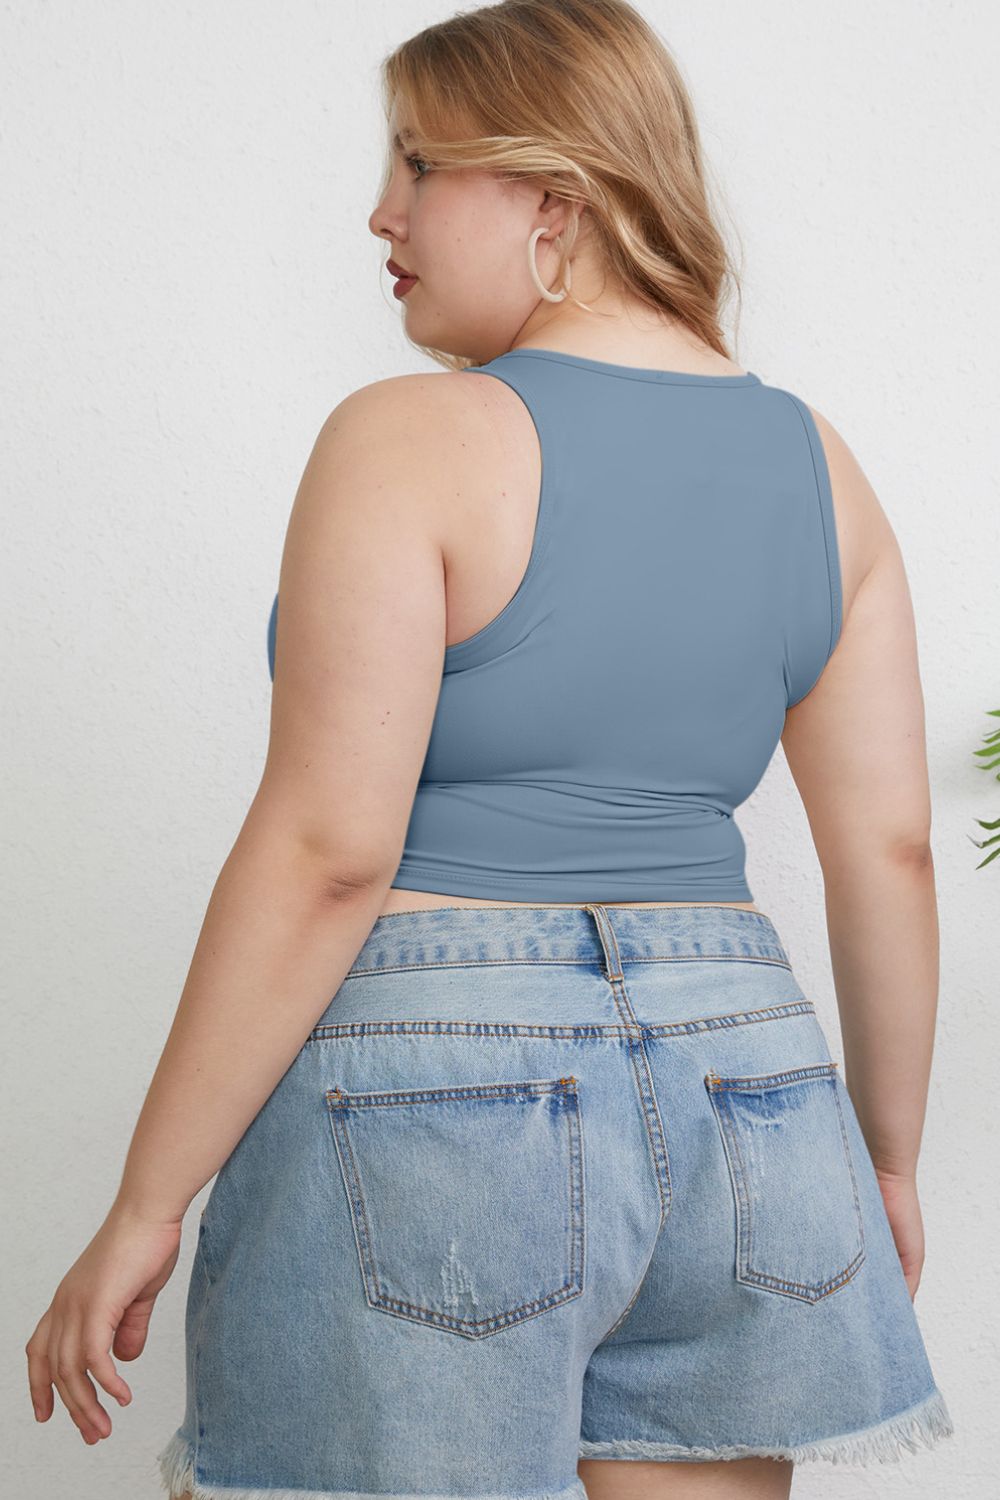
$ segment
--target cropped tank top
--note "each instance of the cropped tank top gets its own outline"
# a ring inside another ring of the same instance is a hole
[[[840,566],[829,473],[817,427],[804,400],[751,374],[713,376],[621,366],[537,347],[509,351],[467,373],[494,375],[512,388],[527,408],[541,445],[541,487],[531,554],[516,593],[490,623],[445,650],[440,697],[393,887],[452,895],[527,902],[753,901],[745,870],[745,846],[733,812],[757,787],[779,743],[786,711],[813,688],[840,636],[842,603]],[[273,681],[278,597],[268,626],[268,657]]]

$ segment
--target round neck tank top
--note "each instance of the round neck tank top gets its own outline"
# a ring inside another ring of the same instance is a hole
[[[540,494],[531,554],[515,594],[489,624],[445,650],[439,697],[394,888],[526,902],[753,901],[735,810],[757,787],[780,740],[786,711],[813,688],[840,636],[842,603],[840,567],[829,474],[817,426],[804,400],[749,373],[715,376],[621,366],[555,351],[524,347],[466,371],[499,378],[516,392],[532,419],[541,451]],[[275,597],[268,629],[269,666],[273,680],[278,601]]]

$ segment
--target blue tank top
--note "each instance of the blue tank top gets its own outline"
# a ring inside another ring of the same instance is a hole
[[[531,556],[514,597],[482,630],[446,648],[439,699],[394,887],[454,895],[536,903],[642,901],[753,901],[745,873],[745,846],[733,812],[757,787],[780,740],[786,711],[814,686],[840,636],[842,604],[840,567],[829,474],[818,430],[804,400],[752,374],[709,376],[617,365],[533,347],[510,351],[469,372],[496,376],[517,392],[535,425],[542,455],[541,490]],[[267,630],[272,680],[278,597]]]

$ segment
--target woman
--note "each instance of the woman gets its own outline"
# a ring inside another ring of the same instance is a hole
[[[544,1497],[788,1496],[795,1462],[890,1460],[953,1431],[912,1310],[924,1254],[915,1176],[936,1017],[937,936],[921,694],[909,593],[894,533],[845,442],[804,400],[733,362],[718,323],[728,261],[708,207],[696,125],[676,64],[649,26],[621,0],[510,1],[428,28],[385,63],[391,161],[369,228],[387,244],[408,338],[447,369],[370,384],[341,402],[320,431],[292,509],[269,638],[273,687],[270,745],[261,784],[214,890],[183,994],[106,1223],[65,1279],[27,1346],[32,1394],[44,1421],[57,1390],[88,1443],[111,1431],[94,1386],[130,1399],[114,1362],[139,1355],[155,1298],[175,1266],[184,1211],[214,1173],[187,1292],[187,1412],[158,1459],[170,1496],[336,1500],[370,1495]],[[805,805],[823,871],[849,1089],[772,921],[753,904],[733,810],[757,785],[780,738]]]

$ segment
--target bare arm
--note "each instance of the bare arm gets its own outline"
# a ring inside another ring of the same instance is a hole
[[[828,931],[844,1049],[846,1083],[876,1168],[890,1176],[915,1176],[925,1114],[936,1018],[939,971],[939,938],[933,863],[930,846],[931,808],[925,743],[924,709],[911,598],[897,539],[862,470],[834,428],[814,412],[830,466],[842,553],[845,617],[840,641],[813,691],[788,712],[782,741],[790,771],[802,797],[824,877]]]
[[[191,1200],[224,1162],[288,1068],[345,977],[380,910],[399,863],[440,689],[446,631],[444,508],[466,498],[449,459],[462,443],[470,384],[434,374],[379,382],[349,396],[328,418],[317,438],[292,508],[279,579],[281,600],[268,753],[262,779],[237,840],[216,882],[174,1020],[133,1134],[118,1193],[102,1225],[64,1276],[25,1346],[33,1405],[40,1422],[53,1415],[55,1387],[87,1444],[108,1436],[112,1427],[93,1382],[124,1404],[132,1394],[113,1361],[136,1359],[145,1345],[153,1304],[177,1263],[184,1215]]]
[[[450,403],[462,398],[445,376],[384,380],[353,394],[331,414],[317,438],[292,509],[279,578],[280,612],[268,753],[260,787],[215,885],[173,1023],[132,1138],[115,1206],[145,1220],[181,1220],[193,1197],[222,1165],[293,1060],[315,1022],[333,997],[371,929],[399,863],[440,688],[446,625],[443,553],[437,523]]]

